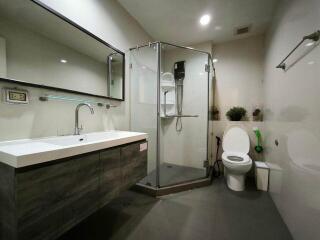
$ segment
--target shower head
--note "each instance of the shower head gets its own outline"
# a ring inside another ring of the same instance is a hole
[[[185,77],[185,61],[179,61],[174,63],[174,77],[176,81],[180,80],[180,82],[181,80],[182,82]]]

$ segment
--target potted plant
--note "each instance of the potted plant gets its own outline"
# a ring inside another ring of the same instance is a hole
[[[262,113],[260,109],[259,108],[257,108],[255,109],[254,110],[252,114],[253,118],[253,121],[262,121]]]
[[[211,115],[212,113],[211,118],[213,120],[219,120],[219,113],[220,113],[217,107],[215,105],[213,108],[212,106]]]
[[[232,107],[226,114],[227,118],[231,121],[239,121],[244,118],[246,114],[246,110],[242,107]]]

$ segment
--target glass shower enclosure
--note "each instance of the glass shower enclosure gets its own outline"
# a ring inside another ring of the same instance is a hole
[[[208,177],[209,115],[209,94],[210,54],[206,52],[187,47],[161,42],[156,42],[130,49],[130,97],[131,131],[148,133],[148,175],[140,181],[138,185],[151,187],[156,189],[190,183]]]

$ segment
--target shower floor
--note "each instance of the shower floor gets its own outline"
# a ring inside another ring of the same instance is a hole
[[[160,166],[160,186],[164,186],[171,185],[196,179],[203,178],[206,176],[206,169],[204,168],[202,169],[184,166],[177,165],[169,163],[162,163]],[[156,186],[156,170],[151,171],[146,177],[141,180],[140,183],[143,184],[150,186]]]

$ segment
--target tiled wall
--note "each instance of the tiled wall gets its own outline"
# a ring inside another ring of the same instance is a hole
[[[320,83],[319,78],[320,70],[320,46],[312,46],[308,47],[304,44],[285,62],[291,67],[286,71],[274,68],[279,63],[305,35],[309,34],[320,28],[320,0],[284,0],[279,7],[273,25],[267,39],[267,53],[265,69],[264,90],[265,116],[265,159],[271,166],[270,193],[283,218],[293,235],[294,239],[301,240],[319,240],[320,232],[319,224],[320,220],[320,129],[320,116],[319,99]],[[275,146],[275,140],[279,141],[279,145]]]

